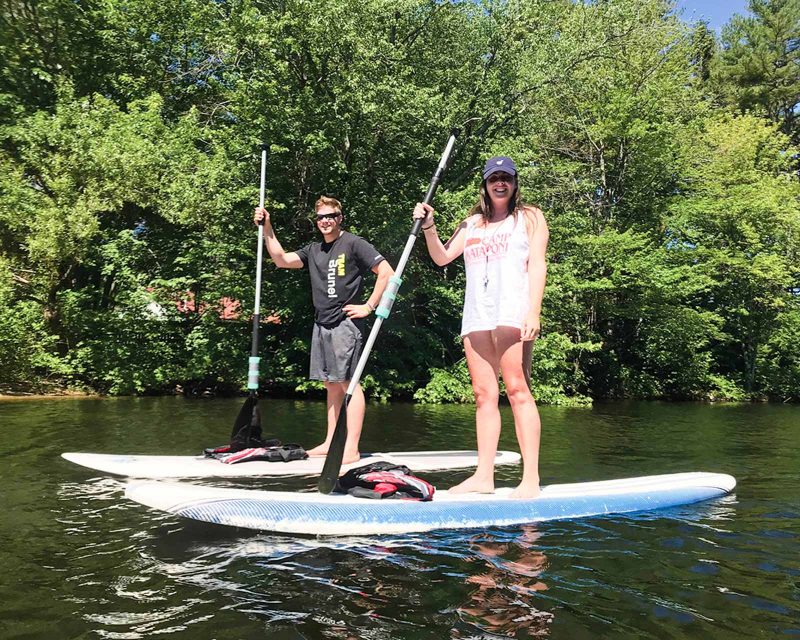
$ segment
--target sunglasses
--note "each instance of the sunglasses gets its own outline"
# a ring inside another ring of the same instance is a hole
[[[324,220],[334,220],[342,214],[338,213],[327,213],[325,214],[320,214],[316,215],[316,219],[317,221]]]
[[[486,179],[486,182],[491,184],[492,183],[499,182],[512,183],[515,177],[504,173],[499,172],[491,175]]]

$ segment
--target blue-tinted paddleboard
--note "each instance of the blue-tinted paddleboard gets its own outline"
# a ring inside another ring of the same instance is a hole
[[[127,498],[147,506],[196,520],[238,527],[283,533],[325,535],[363,535],[419,532],[437,529],[480,528],[650,510],[694,503],[722,496],[732,491],[737,483],[731,475],[695,472],[582,483],[545,486],[536,499],[515,499],[510,497],[512,489],[500,489],[492,494],[451,494],[446,491],[437,491],[432,501],[425,503],[400,500],[370,500],[346,495],[267,491],[210,487],[183,483],[150,481],[130,483],[125,490]]]

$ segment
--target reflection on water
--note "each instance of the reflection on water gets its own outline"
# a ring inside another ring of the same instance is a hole
[[[536,545],[541,533],[531,525],[510,532],[454,533],[426,536],[327,538],[295,538],[239,532],[241,536],[229,537],[225,529],[211,529],[220,535],[217,540],[187,545],[185,532],[148,540],[140,554],[148,575],[169,577],[169,583],[189,587],[195,592],[220,594],[228,601],[224,609],[254,616],[280,628],[290,623],[309,637],[348,638],[440,637],[448,629],[452,638],[477,638],[476,633],[522,638],[547,635],[553,616],[536,597],[547,588],[541,577],[548,567],[546,558]],[[463,604],[441,608],[432,590],[452,592]],[[198,535],[208,534],[208,526],[191,524]],[[160,609],[146,624],[157,624],[164,611]],[[111,623],[109,619],[92,618],[93,622]],[[145,621],[138,621],[137,630],[146,629]],[[124,619],[126,614],[115,612],[116,619]]]
[[[195,402],[172,398],[0,403],[0,494],[4,512],[0,522],[0,638],[47,639],[154,637],[293,640],[342,639],[413,640],[524,638],[713,638],[790,637],[800,635],[800,537],[797,524],[800,520],[800,407],[671,405],[640,403],[600,405],[591,409],[543,408],[542,475],[544,484],[695,470],[728,472],[738,478],[737,494],[710,502],[650,513],[513,527],[366,538],[323,538],[269,535],[187,521],[124,500],[124,481],[72,465],[58,456],[66,450],[185,454],[226,437],[240,400]],[[369,406],[364,433],[365,450],[473,448],[474,407]],[[324,429],[325,404],[269,401],[269,431],[284,441],[318,441]],[[217,481],[215,485],[294,490],[312,490],[314,478]],[[504,406],[503,449],[516,448],[511,412]],[[430,473],[433,484],[449,487],[469,472]],[[515,486],[519,468],[498,468],[498,486]]]
[[[547,636],[554,617],[552,613],[537,609],[536,595],[548,589],[547,585],[540,579],[547,566],[547,557],[534,546],[541,534],[533,525],[523,525],[519,536],[511,540],[500,540],[490,533],[474,536],[470,541],[472,561],[485,564],[485,571],[468,576],[467,583],[477,586],[470,595],[469,601],[456,609],[461,620],[471,626],[492,634],[518,638]],[[452,633],[453,638],[474,637],[473,633],[465,636],[457,626]]]

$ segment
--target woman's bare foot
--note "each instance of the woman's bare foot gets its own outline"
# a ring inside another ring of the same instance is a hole
[[[540,488],[538,484],[532,484],[530,485],[521,483],[511,494],[510,497],[514,499],[530,499],[538,497],[540,494]]]
[[[452,494],[469,493],[483,493],[485,494],[494,493],[494,483],[492,479],[487,480],[478,478],[475,476],[471,476],[459,484],[449,489],[448,492]]]

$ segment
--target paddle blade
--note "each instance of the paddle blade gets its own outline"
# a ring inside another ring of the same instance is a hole
[[[346,395],[342,406],[339,413],[336,425],[320,477],[318,483],[318,492],[325,494],[330,494],[334,489],[337,483],[341,468],[344,450],[347,437],[347,410],[351,396]]]
[[[264,442],[262,434],[261,419],[260,409],[256,399],[254,402],[253,407],[250,424],[249,439],[249,446],[251,447],[264,446]]]
[[[257,437],[261,437],[260,413],[257,406],[257,399],[253,396],[249,396],[246,400],[235,420],[231,434],[230,443],[231,451],[236,451],[250,447],[251,436],[256,429],[257,431]]]

